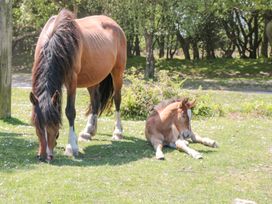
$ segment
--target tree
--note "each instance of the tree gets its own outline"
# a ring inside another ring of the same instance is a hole
[[[4,0],[0,0],[0,118],[4,118],[12,116],[11,115],[11,61],[12,33],[12,1]]]

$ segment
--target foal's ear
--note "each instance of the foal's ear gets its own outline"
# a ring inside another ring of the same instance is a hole
[[[30,97],[29,95],[30,99],[30,100],[33,105],[37,105],[38,104],[38,100],[36,96],[35,96],[33,92],[30,92]]]
[[[185,98],[180,102],[179,107],[181,109],[187,109],[188,107],[187,106],[189,99],[190,98],[185,97],[187,98]]]
[[[57,89],[51,99],[51,103],[55,106],[60,100],[60,93]]]
[[[183,99],[180,104],[179,107],[180,108],[185,110],[186,109],[190,109],[194,107],[195,107],[196,103],[196,100],[192,101],[189,101],[189,97],[188,99],[187,97]]]
[[[196,103],[196,98],[195,100],[188,102],[188,109],[190,109],[194,107],[195,107]]]

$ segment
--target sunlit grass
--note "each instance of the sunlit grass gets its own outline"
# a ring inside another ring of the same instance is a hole
[[[112,142],[111,138],[114,122],[112,118],[104,117],[100,118],[98,124],[98,131],[94,140],[87,143],[79,142],[80,152],[79,158],[69,158],[63,155],[64,148],[67,142],[68,130],[67,120],[64,116],[64,122],[55,152],[55,160],[50,164],[38,163],[35,158],[36,151],[38,146],[34,128],[29,125],[31,108],[28,96],[29,90],[21,89],[13,89],[12,104],[12,118],[7,120],[0,120],[0,203],[230,203],[236,198],[253,200],[259,203],[272,203],[272,197],[271,191],[272,185],[272,155],[271,118],[249,115],[240,117],[236,115],[221,117],[194,119],[192,125],[194,130],[200,134],[217,140],[220,145],[220,149],[213,149],[197,144],[190,145],[195,149],[203,153],[204,160],[195,160],[183,153],[168,148],[164,149],[166,161],[157,161],[154,157],[154,152],[152,148],[146,141],[144,135],[144,121],[123,121],[125,139],[118,142]],[[262,97],[268,101],[267,95],[232,95],[233,93],[212,92],[212,98],[220,103],[227,102],[231,105],[239,104],[243,100],[259,100],[258,97]],[[76,130],[77,134],[84,126],[86,121],[84,114],[88,100],[87,91],[79,90],[77,97],[77,107]]]

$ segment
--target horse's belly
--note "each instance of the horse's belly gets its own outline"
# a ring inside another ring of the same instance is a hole
[[[91,87],[98,84],[110,74],[110,71],[109,71],[99,75],[94,75],[89,73],[83,72],[85,73],[81,73],[78,75],[77,86],[78,88]]]

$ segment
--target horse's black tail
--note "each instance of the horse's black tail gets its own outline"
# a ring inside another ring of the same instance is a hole
[[[112,78],[111,74],[109,74],[100,84],[99,88],[99,92],[101,97],[100,104],[99,114],[100,116],[103,112],[104,111],[110,109],[112,105],[113,100],[113,96],[114,90]]]

